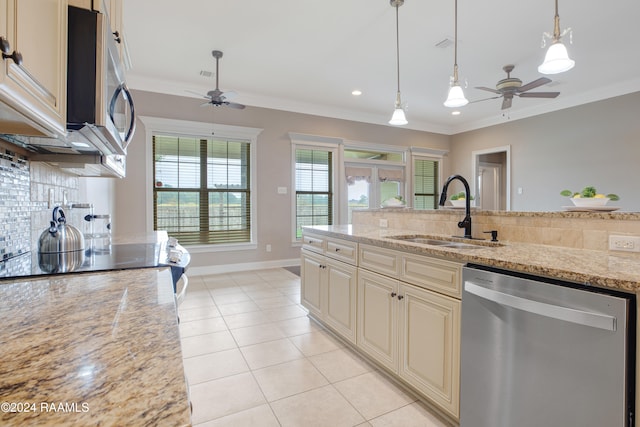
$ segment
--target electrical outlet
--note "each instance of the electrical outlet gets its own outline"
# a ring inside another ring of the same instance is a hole
[[[265,250],[266,248],[266,252],[271,252],[272,248],[271,244],[267,244]]]
[[[388,227],[388,220],[386,219],[379,219],[379,227],[386,228]]]
[[[636,252],[640,252],[640,236],[632,236],[610,235],[609,238],[609,250],[618,251]]]

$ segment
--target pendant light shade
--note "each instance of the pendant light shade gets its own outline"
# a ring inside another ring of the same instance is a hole
[[[466,98],[460,85],[456,83],[450,87],[447,99],[443,104],[447,107],[454,108],[461,107],[467,105],[469,101]]]
[[[453,76],[446,101],[444,103],[444,107],[455,108],[467,105],[469,101],[465,97],[463,90],[458,81],[457,47],[457,0],[455,0],[454,21],[454,31],[455,35],[454,40],[454,71]]]
[[[558,10],[558,0],[555,0],[554,30],[553,35],[543,34],[543,48],[544,46],[545,36],[552,40],[551,44],[545,56],[544,62],[538,67],[538,71],[543,74],[555,74],[567,71],[573,68],[575,64],[575,61],[569,58],[567,50],[565,46],[560,40],[567,32],[571,32],[570,27],[562,32],[560,30],[560,26]]]
[[[569,58],[567,50],[563,42],[557,41],[550,46],[545,56],[544,62],[538,67],[538,71],[543,74],[555,74],[567,71],[573,68],[575,64],[575,61]]]
[[[400,83],[400,75],[399,52],[399,30],[398,7],[404,4],[404,0],[390,0],[390,5],[396,9],[396,52],[397,74],[397,92],[394,111],[391,118],[388,123],[392,125],[404,125],[408,124],[402,104],[401,100]]]

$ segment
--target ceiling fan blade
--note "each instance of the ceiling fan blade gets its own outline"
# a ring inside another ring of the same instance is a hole
[[[533,92],[529,93],[525,93],[519,94],[520,97],[541,98],[555,98],[561,93],[559,92]]]
[[[486,87],[475,87],[475,89],[478,89],[487,91],[492,92],[497,94],[501,94],[501,92],[495,89],[490,88]]]
[[[231,108],[238,109],[245,109],[246,106],[241,104],[228,102],[225,102],[224,105]]]
[[[551,80],[545,77],[542,77],[538,79],[524,85],[517,89],[515,90],[520,93],[521,93],[538,87],[551,82]]]
[[[505,97],[503,101],[501,109],[503,110],[506,109],[510,108],[512,104],[512,97]]]
[[[198,96],[199,97],[206,99],[210,99],[211,98],[207,96],[197,92],[189,90],[184,90],[187,92]]]
[[[471,104],[472,103],[482,102],[483,101],[490,100],[494,99],[501,98],[501,96],[495,96],[493,97],[485,98],[472,101],[468,102]]]
[[[226,100],[229,100],[234,98],[238,96],[237,92],[233,91],[223,91],[222,94]]]

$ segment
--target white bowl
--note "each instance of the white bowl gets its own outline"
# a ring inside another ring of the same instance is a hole
[[[574,205],[580,207],[598,207],[606,205],[610,199],[605,197],[606,198],[570,198]]]
[[[458,199],[456,200],[450,200],[450,201],[454,207],[465,207],[466,201],[466,199]]]

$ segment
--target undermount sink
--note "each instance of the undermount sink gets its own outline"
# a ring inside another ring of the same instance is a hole
[[[389,239],[428,245],[460,249],[478,249],[490,247],[502,246],[500,243],[488,242],[483,241],[482,244],[470,243],[463,242],[451,239],[438,239],[427,236],[405,235],[407,236],[388,236]]]

